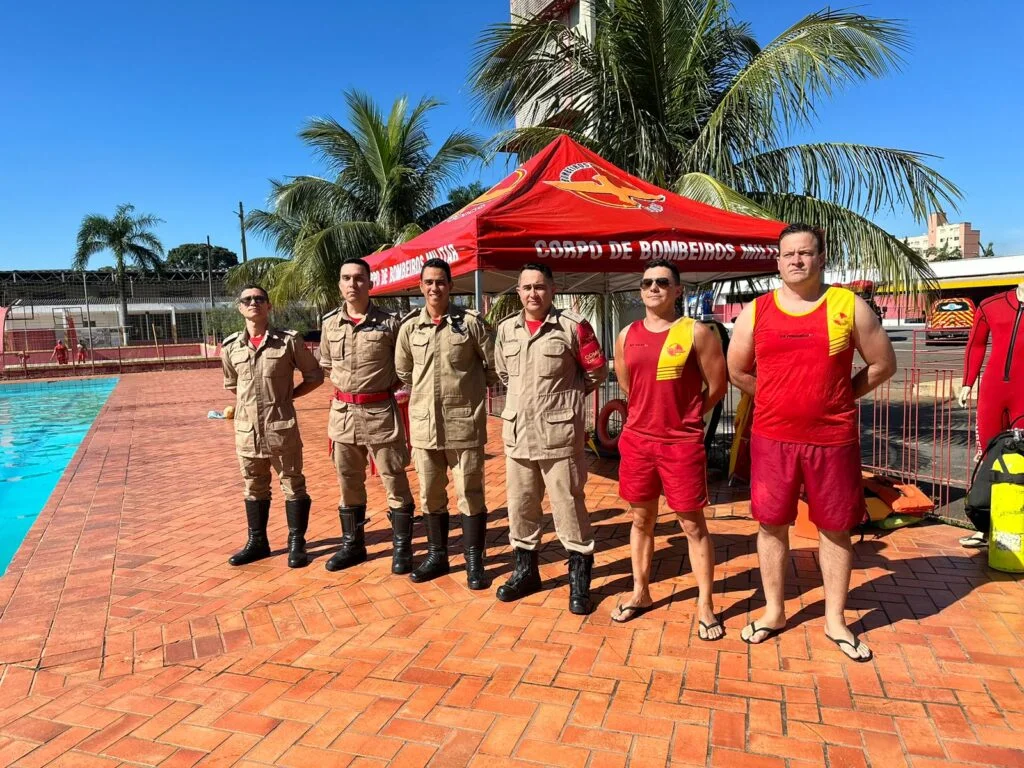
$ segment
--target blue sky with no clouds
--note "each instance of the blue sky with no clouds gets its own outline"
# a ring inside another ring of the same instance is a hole
[[[0,208],[0,269],[69,267],[78,223],[87,212],[111,214],[118,203],[129,202],[166,220],[157,232],[167,248],[212,237],[213,242],[240,251],[236,210],[239,200],[249,209],[265,205],[269,179],[319,170],[296,134],[307,117],[329,114],[343,118],[342,90],[357,86],[386,106],[398,95],[432,95],[447,103],[433,115],[432,134],[439,137],[460,126],[487,133],[491,127],[475,122],[466,82],[475,39],[483,26],[508,18],[508,0],[271,3],[264,0],[181,0],[175,4],[104,0],[94,3],[44,1],[9,5],[0,32],[0,176],[5,190]],[[1020,139],[1022,62],[1017,32],[1024,27],[1023,4],[983,0],[966,4],[949,0],[890,0],[857,5],[861,12],[905,19],[913,47],[902,72],[839,95],[821,109],[822,121],[808,139],[852,141],[908,148],[943,156],[935,165],[964,189],[960,218],[970,220],[1001,255],[1024,253],[1024,224],[1018,208],[1018,183],[1024,172],[1024,144]],[[763,44],[799,18],[822,7],[822,2],[737,0],[734,15],[750,22]],[[904,213],[877,220],[899,236],[925,230]],[[502,165],[470,171],[466,179],[498,180],[508,170]],[[270,255],[265,245],[250,236],[249,255]]]

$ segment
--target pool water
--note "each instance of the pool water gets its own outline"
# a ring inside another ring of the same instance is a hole
[[[0,576],[4,573],[28,531],[43,508],[92,423],[116,385],[117,377],[85,380],[0,384]]]

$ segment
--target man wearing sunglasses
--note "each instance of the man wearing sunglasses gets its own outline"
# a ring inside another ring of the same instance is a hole
[[[267,292],[259,285],[247,285],[240,292],[238,308],[245,321],[245,329],[224,339],[222,346],[222,365],[225,388],[236,394],[234,423],[237,452],[245,485],[245,507],[249,536],[244,548],[229,559],[231,565],[242,565],[270,556],[267,528],[271,501],[271,467],[276,471],[284,494],[288,530],[288,567],[304,567],[309,562],[304,545],[311,503],[303,473],[302,445],[293,400],[313,391],[323,383],[324,373],[295,331],[274,329],[269,326],[270,303]],[[302,383],[294,388],[293,375],[297,369],[302,375]]]
[[[625,623],[650,609],[654,603],[648,590],[660,496],[664,495],[669,508],[678,516],[687,538],[691,567],[698,584],[697,635],[703,641],[718,641],[724,633],[713,607],[714,552],[702,510],[708,502],[703,417],[725,396],[727,381],[725,360],[717,332],[687,317],[676,317],[676,302],[682,292],[678,268],[670,261],[660,258],[647,263],[641,282],[641,294],[646,316],[623,329],[617,337],[614,361],[617,379],[629,399],[628,415],[618,444],[621,460],[619,468],[620,496],[631,505],[632,523],[630,541],[633,576],[633,593],[618,603],[610,618]]]
[[[343,306],[324,316],[320,347],[320,364],[328,373],[335,390],[331,404],[328,426],[332,457],[340,487],[339,517],[342,530],[341,546],[325,565],[327,571],[337,571],[365,561],[367,557],[364,530],[367,509],[366,472],[368,456],[372,455],[385,489],[393,531],[392,573],[408,574],[412,563],[411,533],[414,503],[406,473],[409,453],[403,421],[400,417],[393,391],[400,385],[395,366],[395,348],[400,322],[396,316],[378,307],[370,299],[371,280],[369,265],[363,259],[349,258],[342,263],[338,280]]]
[[[731,382],[755,399],[751,443],[751,512],[759,526],[757,547],[766,603],[765,612],[741,631],[741,639],[750,644],[763,644],[785,627],[785,575],[788,568],[789,526],[795,521],[801,491],[807,500],[810,519],[819,530],[818,556],[825,592],[824,636],[855,662],[869,662],[873,652],[847,627],[844,615],[852,569],[851,531],[864,517],[857,401],[895,374],[897,362],[890,340],[868,304],[849,290],[829,286],[822,281],[826,255],[824,232],[810,225],[793,223],[780,233],[778,267],[782,286],[747,305],[736,320],[728,354]],[[858,351],[866,366],[853,375],[854,351]]]
[[[410,435],[420,487],[420,499],[427,531],[428,555],[409,577],[418,584],[449,572],[448,550],[449,520],[447,487],[449,467],[452,473],[461,521],[468,587],[473,590],[484,590],[490,585],[484,570],[486,511],[484,492],[484,448],[487,438],[487,415],[485,406],[487,387],[498,381],[494,365],[494,334],[478,312],[450,303],[452,280],[449,263],[434,257],[422,265],[420,287],[426,304],[406,317],[399,332],[395,363],[399,378],[410,387]]]
[[[551,269],[543,264],[526,264],[520,271],[518,289],[524,310],[504,320],[497,329],[496,366],[500,378],[508,387],[502,418],[506,463],[510,537],[514,554],[514,570],[508,581],[496,590],[498,599],[507,603],[541,590],[538,557],[542,526],[541,504],[545,489],[549,496],[556,533],[569,554],[570,612],[581,616],[591,612],[590,584],[593,561],[594,541],[584,497],[586,478],[584,400],[608,376],[607,362],[590,324],[579,314],[553,307],[555,288]]]

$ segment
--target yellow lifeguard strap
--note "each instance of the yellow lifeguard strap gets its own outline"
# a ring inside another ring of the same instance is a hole
[[[659,381],[678,379],[682,377],[683,370],[694,343],[694,336],[695,320],[687,317],[681,317],[674,322],[670,329],[659,356],[656,378]]]

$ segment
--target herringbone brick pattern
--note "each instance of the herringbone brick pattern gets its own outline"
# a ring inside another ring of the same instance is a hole
[[[326,395],[322,389],[301,403],[308,481],[314,501],[310,540],[315,562],[303,571],[285,568],[283,509],[276,498],[270,532],[278,557],[234,569],[225,560],[245,539],[231,423],[205,419],[206,411],[228,404],[215,371],[136,374],[123,378],[0,585],[0,765],[523,766],[805,766],[858,767],[1024,766],[1024,591],[1019,580],[984,568],[984,555],[967,556],[956,544],[960,531],[939,525],[899,531],[858,544],[851,608],[877,658],[864,666],[847,661],[822,634],[822,592],[813,549],[795,549],[789,576],[789,631],[753,649],[739,641],[739,630],[762,605],[754,543],[755,529],[742,502],[723,491],[711,525],[717,557],[716,600],[729,634],[716,645],[695,639],[694,594],[681,530],[668,514],[659,521],[653,612],[623,626],[608,620],[616,595],[629,588],[628,525],[611,462],[594,462],[586,492],[600,542],[594,579],[601,605],[589,618],[568,614],[565,559],[549,528],[542,573],[551,589],[511,606],[466,589],[458,528],[452,531],[453,575],[421,586],[389,573],[389,531],[378,481],[371,481],[370,562],[338,575],[321,567],[337,542],[336,483],[325,450]],[[489,569],[499,582],[509,570],[503,463],[499,439],[488,445]],[[418,527],[417,556],[426,547]]]

